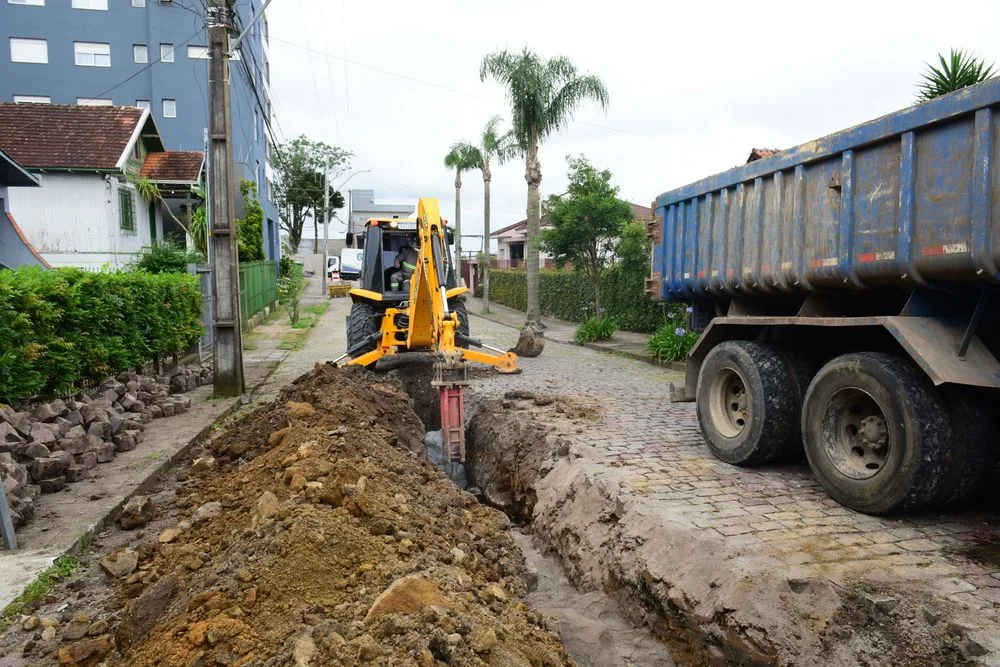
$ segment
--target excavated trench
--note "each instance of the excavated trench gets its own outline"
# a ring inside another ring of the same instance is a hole
[[[567,652],[580,667],[599,667],[625,665],[641,665],[645,667],[671,667],[675,665],[668,649],[647,630],[625,616],[614,599],[600,590],[581,590],[568,579],[558,559],[540,549],[531,533],[530,516],[534,498],[497,490],[493,480],[495,469],[489,465],[491,473],[482,476],[485,488],[473,473],[476,468],[476,452],[496,452],[497,448],[484,444],[483,440],[491,436],[471,424],[467,430],[468,466],[445,463],[443,455],[439,427],[437,394],[430,384],[430,368],[411,367],[404,371],[390,371],[388,375],[396,378],[409,394],[415,411],[426,427],[426,452],[429,460],[444,471],[458,487],[470,491],[483,503],[504,511],[514,523],[511,534],[524,556],[533,575],[526,601],[535,608],[557,621],[560,637]],[[471,410],[479,415],[476,425],[490,418],[485,413],[479,414],[478,409],[482,403],[471,389],[468,395]],[[540,470],[546,468],[541,461],[534,461]]]

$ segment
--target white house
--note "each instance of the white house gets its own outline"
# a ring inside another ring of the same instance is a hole
[[[524,268],[525,246],[527,239],[527,218],[510,225],[502,228],[490,234],[491,239],[496,239],[498,245],[496,258],[492,265],[499,268]],[[650,208],[632,203],[630,203],[634,219],[644,223],[652,219],[652,212]],[[552,256],[543,252],[539,252],[539,263],[542,268],[550,268],[554,266]],[[539,228],[544,229],[552,227],[545,215],[541,216]]]
[[[190,196],[194,185],[200,180],[204,162],[202,153],[166,153],[149,110],[132,107],[80,106],[37,104],[0,104],[0,148],[31,173],[41,187],[10,189],[8,205],[27,239],[51,266],[76,266],[90,269],[119,268],[132,263],[143,248],[172,231],[183,233],[163,212],[161,203],[148,203],[138,195],[135,180],[142,176],[157,184],[166,197]]]

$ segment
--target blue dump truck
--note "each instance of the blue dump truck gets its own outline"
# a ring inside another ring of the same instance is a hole
[[[685,398],[695,401],[703,437],[717,458],[736,465],[776,463],[806,456],[815,476],[833,499],[858,511],[877,515],[966,502],[985,487],[999,455],[998,428],[1000,377],[1000,133],[1000,79],[994,79],[747,164],[660,195],[653,204],[657,217],[648,230],[653,240],[652,274],[645,289],[655,300],[688,302],[692,327],[701,334],[686,363]]]

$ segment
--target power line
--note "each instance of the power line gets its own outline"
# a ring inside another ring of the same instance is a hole
[[[496,104],[504,104],[500,100],[457,89],[382,68],[325,52],[312,49],[290,41],[272,37],[274,41],[297,48],[306,50],[326,58],[342,61],[345,65],[349,64],[403,79],[442,90],[447,92]],[[649,135],[599,124],[576,120],[577,123],[610,131],[649,139],[654,138]]]

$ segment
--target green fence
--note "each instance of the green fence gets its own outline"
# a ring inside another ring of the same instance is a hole
[[[252,261],[239,263],[240,304],[243,328],[246,328],[248,320],[275,301],[277,297],[277,263],[273,261]]]

